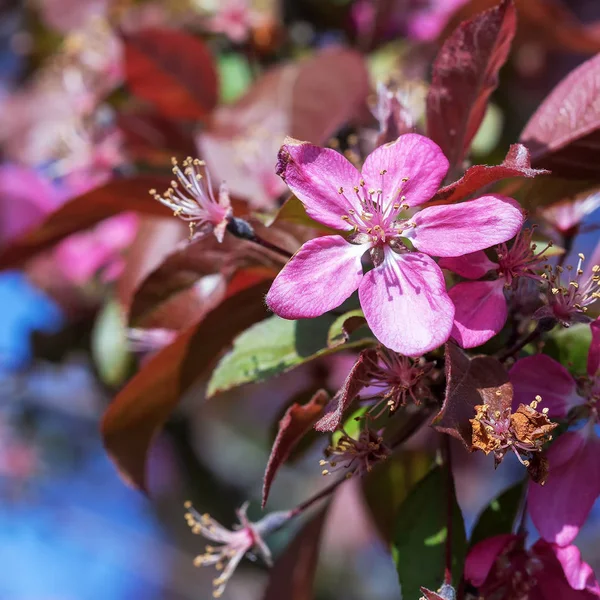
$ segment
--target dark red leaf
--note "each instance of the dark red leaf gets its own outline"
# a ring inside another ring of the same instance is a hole
[[[216,106],[218,98],[218,79],[212,56],[205,43],[196,37],[185,32],[168,29],[146,29],[135,33],[124,35],[126,81],[134,94],[153,104],[165,116],[180,119],[196,119],[204,117]]]
[[[164,424],[186,390],[203,377],[207,371],[216,361],[222,349],[230,344],[236,335],[267,316],[267,311],[263,303],[264,296],[270,287],[270,283],[262,283],[248,288],[229,298],[212,311],[199,323],[182,332],[172,344],[163,349],[149,360],[110,404],[102,420],[102,434],[105,448],[126,481],[141,490],[147,490],[146,469],[147,453],[154,437]]]
[[[530,119],[521,135],[521,141],[530,148],[532,165],[549,169],[556,175],[569,178],[600,180],[600,173],[598,166],[600,159],[600,54],[582,64],[559,83]]]
[[[533,44],[540,45],[543,49],[565,51],[583,54],[594,54],[600,51],[600,29],[598,21],[582,23],[562,0],[515,0],[518,16],[518,30],[515,45],[523,44],[522,52],[530,52],[525,46]],[[475,14],[496,4],[497,0],[471,0],[458,10],[445,29],[442,39],[461,21],[471,17]]]
[[[272,570],[271,575],[263,600],[314,600],[313,588],[321,538],[329,506],[329,504],[305,524],[288,547],[276,561]]]
[[[444,43],[434,63],[431,86],[427,99],[427,122],[428,134],[442,149],[449,160],[452,169],[460,165],[483,119],[489,97],[498,84],[498,73],[508,56],[516,28],[516,13],[512,0],[503,0],[499,5],[461,24]]]
[[[145,276],[138,285],[129,308],[129,322],[136,327],[158,327],[178,329],[201,317],[207,310],[207,300],[210,295],[215,301],[222,297],[232,277],[243,270],[246,278],[253,277],[256,282],[275,276],[288,259],[256,244],[227,235],[220,244],[213,235],[191,242],[185,241],[173,246],[171,252],[163,256],[159,264]],[[266,228],[253,221],[253,226],[261,238],[268,240],[293,253],[302,244],[295,236],[278,228]]]
[[[341,425],[344,413],[365,385],[365,376],[367,372],[369,363],[377,360],[377,355],[375,349],[369,348],[361,352],[345,381],[343,385],[334,397],[330,406],[328,406],[329,411],[314,425],[317,431],[327,432],[334,431]]]
[[[521,144],[513,144],[510,148],[502,164],[490,166],[486,165],[476,165],[469,168],[461,179],[439,190],[432,202],[452,203],[469,197],[479,190],[488,185],[507,178],[518,177],[531,178],[541,175],[549,174],[548,170],[531,168],[529,152],[526,147]]]
[[[169,211],[149,195],[149,189],[154,188],[160,189],[168,187],[170,179],[154,176],[139,175],[130,179],[113,180],[102,186],[73,199],[48,216],[41,224],[11,244],[0,253],[0,268],[14,267],[22,264],[38,253],[54,245],[67,236],[90,227],[103,220],[123,212],[131,211],[146,215],[169,216]]]
[[[123,134],[127,155],[135,162],[142,162],[160,166],[165,165],[171,166],[170,160],[172,156],[183,157],[196,155],[197,151],[194,142],[191,129],[162,116],[157,111],[136,107],[135,108],[117,113],[117,126]]]
[[[453,342],[447,342],[445,355],[446,367],[446,393],[443,405],[437,416],[433,419],[432,424],[437,430],[453,436],[462,441],[468,449],[471,449],[472,431],[469,420],[475,417],[475,406],[485,404],[489,405],[494,411],[496,406],[499,410],[511,406],[513,392],[506,368],[496,359],[489,356],[479,356],[471,358]]]
[[[287,409],[286,413],[280,421],[277,435],[274,442],[264,476],[262,503],[263,509],[266,504],[272,483],[277,472],[287,459],[292,451],[321,415],[329,398],[328,393],[324,390],[318,390],[309,402],[303,405],[295,403]]]

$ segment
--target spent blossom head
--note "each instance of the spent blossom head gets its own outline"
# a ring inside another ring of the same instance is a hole
[[[532,478],[539,483],[543,483],[547,475],[546,462],[540,453],[544,444],[552,439],[551,432],[559,425],[550,421],[547,415],[548,409],[544,408],[541,413],[537,411],[538,404],[541,400],[539,395],[529,405],[521,404],[513,414],[510,406],[500,409],[487,404],[475,406],[476,414],[470,421],[472,425],[472,447],[483,451],[486,455],[493,451],[497,467],[509,450],[513,452],[521,463],[527,468]]]
[[[217,570],[222,572],[213,582],[214,587],[213,596],[217,598],[221,597],[228,581],[244,556],[252,551],[256,551],[268,566],[272,565],[271,553],[263,538],[282,527],[289,519],[291,515],[289,511],[277,512],[269,514],[255,524],[247,518],[247,510],[249,503],[245,503],[236,511],[239,523],[233,530],[228,530],[207,514],[201,515],[195,510],[190,502],[185,502],[186,511],[185,518],[193,533],[200,535],[209,540],[221,544],[217,546],[206,545],[205,553],[197,556],[194,560],[194,566],[210,566],[214,565]]]
[[[366,369],[362,379],[369,392],[363,399],[375,399],[376,403],[370,412],[383,405],[379,412],[373,415],[376,419],[387,410],[392,414],[400,408],[410,402],[418,405],[431,396],[429,375],[435,364],[422,358],[412,359],[394,352],[380,345],[374,355],[368,354],[365,360]]]
[[[344,231],[346,236],[330,235],[310,240],[300,249],[276,278],[267,297],[267,304],[277,315],[290,319],[317,317],[338,306],[357,289],[367,323],[377,338],[390,349],[408,356],[419,356],[438,347],[448,339],[453,325],[454,307],[447,294],[443,273],[431,256],[454,257],[477,251],[508,240],[519,231],[523,222],[523,214],[514,200],[498,195],[490,195],[459,204],[427,207],[415,213],[414,209],[432,198],[448,170],[448,161],[438,146],[428,138],[415,134],[405,134],[392,143],[379,147],[367,157],[360,173],[346,158],[335,151],[288,138],[279,154],[277,172],[301,201],[310,217],[331,228]],[[363,274],[362,258],[365,253],[369,255],[374,268]]]
[[[189,223],[191,236],[200,228],[200,233],[213,233],[220,243],[223,239],[226,228],[233,215],[231,204],[226,184],[221,184],[217,200],[214,195],[209,171],[205,167],[204,161],[187,157],[182,164],[183,170],[179,167],[177,160],[173,158],[173,172],[176,176],[178,181],[173,181],[162,197],[153,188],[149,193],[157,200],[169,208],[173,210],[174,215]]]
[[[336,444],[328,447],[326,451],[327,460],[320,460],[320,466],[330,465],[328,469],[323,469],[322,474],[325,475],[345,471],[346,477],[350,478],[354,475],[361,476],[371,471],[374,465],[384,460],[391,454],[391,450],[385,445],[380,434],[367,427],[363,427],[357,439],[353,438],[342,428],[342,434]]]

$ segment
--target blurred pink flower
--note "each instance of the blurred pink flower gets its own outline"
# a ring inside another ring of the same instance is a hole
[[[447,294],[442,272],[431,256],[453,257],[480,250],[509,239],[519,231],[523,222],[522,212],[514,200],[498,195],[490,195],[459,204],[427,207],[411,215],[408,211],[432,198],[448,170],[448,162],[439,147],[428,138],[415,134],[405,134],[392,143],[379,147],[367,157],[361,173],[340,153],[289,138],[280,150],[277,172],[301,201],[310,217],[331,228],[345,231],[349,236],[330,235],[310,240],[295,254],[275,279],[266,299],[268,306],[278,315],[286,319],[313,318],[339,306],[357,289],[367,323],[377,338],[390,349],[408,356],[419,356],[438,347],[448,339],[453,325],[454,306]],[[368,252],[374,268],[363,275],[362,257]]]
[[[247,517],[248,502],[244,504],[237,512],[239,524],[233,531],[225,528],[207,514],[201,515],[192,507],[191,503],[186,502],[185,506],[187,510],[185,518],[193,533],[201,535],[211,541],[218,542],[219,546],[206,546],[206,553],[196,557],[194,561],[195,566],[209,566],[214,565],[223,572],[213,581],[214,588],[213,595],[216,599],[221,597],[226,585],[243,557],[252,550],[256,551],[268,566],[272,565],[271,553],[263,538],[283,526],[290,519],[290,512],[275,512],[267,515],[255,523],[250,522]]]
[[[496,248],[497,262],[491,261],[483,251],[454,258],[444,258],[440,260],[440,266],[468,279],[478,279],[491,272],[495,274],[496,279],[480,281],[469,281],[458,283],[450,289],[449,294],[456,308],[452,336],[463,348],[471,348],[483,344],[499,332],[505,324],[508,312],[505,290],[509,289],[516,290],[517,280],[523,277],[542,282],[542,277],[534,269],[544,258],[544,250],[536,252],[536,246],[531,244],[532,230],[527,229],[519,233],[510,248],[505,242]]]
[[[61,195],[53,184],[34,170],[13,164],[8,163],[0,166],[0,246],[4,245],[38,224],[51,212],[61,204]]]
[[[158,201],[172,210],[175,216],[189,223],[191,235],[198,227],[200,235],[213,233],[219,242],[223,241],[226,229],[233,215],[229,194],[226,185],[222,182],[216,199],[214,195],[209,170],[205,168],[205,162],[189,157],[182,164],[183,170],[178,166],[177,161],[173,158],[173,173],[179,181],[172,181],[170,186],[162,197],[154,190],[150,190],[150,194]]]
[[[534,523],[544,539],[564,546],[571,543],[584,523],[596,499],[600,494],[600,439],[595,435],[594,427],[599,420],[600,401],[600,320],[592,323],[592,342],[588,356],[588,376],[577,380],[558,362],[546,355],[534,355],[517,361],[509,373],[514,391],[514,403],[523,403],[529,401],[534,393],[541,396],[550,418],[564,419],[572,408],[577,408],[588,420],[582,429],[565,433],[554,442],[547,453],[549,472],[548,478],[544,486],[529,484],[529,510]]]
[[[530,600],[589,600],[600,597],[600,588],[590,565],[584,562],[577,547],[573,546],[561,547],[540,540],[527,550],[523,536],[507,534],[486,539],[475,545],[468,554],[465,564],[465,578],[477,588],[480,596],[486,598],[497,598],[501,600],[515,600],[520,597]]]
[[[600,192],[596,191],[592,193],[586,192],[571,199],[567,199],[550,205],[539,210],[540,215],[547,222],[557,231],[562,235],[572,237],[578,233],[579,227],[584,218],[600,208]]]
[[[48,26],[62,33],[67,33],[74,30],[82,28],[91,18],[105,15],[109,4],[109,0],[35,0],[43,20]]]
[[[225,34],[231,41],[238,43],[244,42],[248,37],[252,29],[256,24],[260,18],[259,13],[253,9],[250,0],[220,0],[216,12],[208,19],[208,26],[213,32]]]
[[[417,41],[433,41],[440,34],[452,15],[462,6],[467,3],[467,0],[387,0],[382,11],[382,15],[378,15],[377,8],[378,3],[373,0],[360,0],[352,6],[352,19],[359,34],[372,35],[374,39],[395,37],[403,35]]]

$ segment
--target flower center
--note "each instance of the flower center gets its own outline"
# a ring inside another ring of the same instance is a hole
[[[348,214],[341,216],[342,220],[352,225],[357,233],[367,236],[370,243],[376,245],[388,244],[405,230],[415,226],[406,219],[400,219],[401,213],[409,208],[405,196],[401,195],[401,188],[397,191],[386,197],[384,191],[385,187],[384,183],[387,170],[380,170],[381,183],[379,189],[367,189],[364,179],[360,178],[359,185],[353,187],[352,191],[339,187],[338,192],[346,201],[349,207]],[[360,207],[360,213],[354,209],[355,204],[350,201],[347,194],[354,194],[358,200]],[[406,183],[409,178],[403,178],[401,182]]]

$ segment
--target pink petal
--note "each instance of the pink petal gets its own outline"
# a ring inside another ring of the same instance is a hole
[[[539,394],[542,398],[542,408],[549,408],[549,418],[559,419],[564,418],[572,406],[582,403],[582,399],[576,394],[576,382],[567,369],[549,356],[542,354],[538,354],[518,360],[510,370],[510,378],[513,385],[513,406],[517,408],[519,404],[529,404]]]
[[[524,219],[521,209],[514,200],[500,195],[489,195],[475,200],[453,205],[434,206],[421,210],[412,219],[416,226],[406,232],[406,236],[412,241],[415,247],[429,255],[444,257],[455,257],[481,250],[510,239],[521,229]]]
[[[466,559],[464,569],[464,575],[467,580],[476,587],[478,587],[484,584],[496,560],[509,544],[516,540],[517,536],[509,534],[492,537],[484,540],[473,546]]]
[[[489,259],[483,250],[457,257],[442,258],[438,263],[441,268],[447,269],[463,277],[470,279],[478,279],[482,277],[491,270],[498,268],[498,265]]]
[[[365,275],[359,287],[359,297],[368,325],[381,343],[393,350],[408,356],[419,356],[442,345],[449,338],[454,314],[454,306],[446,292],[444,277],[441,270],[433,260],[421,253],[396,254],[386,246],[384,264],[374,268]]]
[[[544,487],[534,483],[529,484],[528,502],[530,514],[534,524],[544,539],[562,546],[569,545],[578,534],[600,492],[600,440],[586,428],[581,431],[565,433],[551,446],[547,456],[549,461],[549,475]]]
[[[488,281],[463,282],[456,285],[448,292],[456,308],[452,337],[464,348],[473,348],[486,342],[499,332],[505,324],[507,316],[507,306],[504,294],[504,285],[502,280]]]
[[[266,303],[273,312],[286,319],[310,318],[319,316],[341,304],[357,289],[363,276],[361,258],[366,250],[366,246],[352,245],[339,235],[333,235],[313,239],[304,244],[277,276],[266,297]]]
[[[290,189],[304,205],[308,215],[315,220],[337,230],[349,230],[353,227],[341,218],[351,209],[361,213],[361,206],[353,188],[359,184],[360,174],[354,166],[344,157],[334,150],[320,147],[288,137],[278,153],[277,172],[287,184]]]
[[[412,206],[417,206],[431,199],[438,190],[442,181],[447,173],[449,164],[440,147],[428,138],[417,134],[406,134],[401,136],[394,142],[377,147],[367,158],[362,169],[362,176],[365,180],[367,189],[382,189],[390,204],[398,200],[402,196],[406,197],[402,202]],[[386,174],[382,176],[381,170],[387,170]],[[405,183],[402,178],[409,178]]]
[[[581,559],[581,552],[576,546],[572,545],[565,547],[560,547],[552,544],[552,549],[561,565],[568,583],[573,589],[580,590],[585,590],[589,583],[595,579],[593,571],[590,565],[585,562]]]
[[[590,324],[592,335],[591,343],[588,354],[587,367],[588,376],[592,377],[596,376],[600,370],[600,318],[598,318]]]

